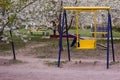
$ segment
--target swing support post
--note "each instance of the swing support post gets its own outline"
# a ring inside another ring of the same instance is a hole
[[[64,10],[63,14],[62,23],[62,27],[60,35],[59,43],[59,47],[58,60],[58,65],[56,66],[60,67],[61,54],[62,50],[62,39],[64,28],[64,22],[66,26],[66,30],[67,38],[66,36],[67,43],[68,55],[68,59],[70,62],[70,53],[69,44],[68,31],[67,18],[66,10]]]
[[[113,38],[112,29],[111,16],[109,9],[108,12],[108,23],[107,34],[108,32],[107,37],[107,59],[106,57],[107,61],[107,70],[109,67],[109,56],[110,54],[109,55],[110,51],[110,38],[111,40],[112,50],[112,54],[113,62],[115,62],[114,48]]]

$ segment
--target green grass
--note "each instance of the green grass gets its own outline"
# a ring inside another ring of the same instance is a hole
[[[48,39],[44,38],[46,39],[42,38],[42,36],[32,36],[30,41],[28,42],[45,42],[49,45],[45,47],[43,47],[43,49],[41,48],[44,52],[44,48],[47,49],[47,47],[58,48],[58,41],[60,40],[56,39]],[[13,38],[15,46],[15,50],[16,49],[23,47],[27,44],[29,43],[25,43],[19,38],[14,36]],[[4,42],[0,42],[0,50],[4,51],[12,49],[11,48],[11,44],[9,44],[11,43],[7,44]],[[98,40],[98,42],[105,44],[106,42],[106,40]],[[66,41],[67,40],[63,41],[63,46],[66,46]],[[115,43],[119,43],[120,40],[114,40]],[[70,40],[70,44],[72,41],[73,40]],[[50,50],[50,49],[49,48],[49,50]]]
[[[25,43],[21,40],[21,39],[17,37],[13,37],[14,45],[16,50],[17,49],[23,47],[27,44]],[[0,50],[3,51],[11,50],[11,42],[9,43],[5,43],[7,42],[0,41]]]
[[[80,35],[84,37],[85,36],[89,37],[93,34],[89,33],[92,31],[90,29],[86,29],[82,30],[84,29],[79,29],[79,31],[78,31]],[[29,30],[23,29],[19,29],[20,33],[29,35],[30,36],[30,33]],[[33,32],[33,35],[31,35],[32,36],[42,36],[43,34],[43,32]],[[113,37],[120,37],[120,32],[113,31]],[[76,34],[76,29],[69,29],[69,34]],[[44,32],[48,32],[50,36],[52,33],[53,35],[53,31],[52,30],[48,30]],[[58,34],[58,33],[57,32],[57,34]]]
[[[120,32],[113,31],[113,37],[120,37]]]
[[[42,47],[41,47],[35,50],[39,51],[40,48],[41,50],[42,51],[47,53],[49,51],[46,51],[47,48],[50,52],[54,51],[52,50],[55,49],[59,47],[59,42],[58,44],[59,40],[60,39],[50,39],[42,38],[42,36],[43,38],[42,33],[38,32],[36,32],[32,35],[30,35],[30,32],[29,34],[28,30],[23,29],[19,29],[21,33],[28,35],[30,38],[31,36],[31,41],[30,39],[27,43],[24,43],[19,37],[15,37],[14,32],[13,34],[13,38],[15,46],[15,49],[18,49],[23,47],[32,42],[44,42],[49,45]],[[11,43],[7,44],[4,42],[0,42],[0,51],[4,51],[11,50],[11,44],[9,44]],[[88,29],[84,29],[86,30],[79,30],[80,34],[80,35],[87,36],[91,36],[90,32],[89,34],[90,30]],[[113,36],[116,37],[120,37],[120,33],[118,32],[113,32]],[[70,28],[69,33],[74,34],[75,34],[75,29],[71,29]],[[106,42],[106,40],[98,40],[98,42],[105,44]],[[67,39],[63,40],[63,46],[66,46],[66,40]],[[119,43],[120,41],[120,40],[114,40],[115,43]],[[52,34],[52,30],[48,30],[49,33]],[[73,40],[70,40],[70,44],[72,41]],[[73,49],[71,49],[74,51],[77,51]]]
[[[91,36],[90,31],[90,29],[87,29],[83,30],[79,29],[78,33],[82,36]],[[70,29],[69,32],[71,34],[76,34],[76,29]]]
[[[78,31],[81,36],[84,37],[84,36],[89,37],[93,34],[89,33],[91,32],[90,29],[83,29],[85,30],[79,29]],[[113,37],[120,37],[120,32],[113,31]],[[69,32],[71,34],[76,34],[76,29],[70,29]],[[97,34],[99,36],[102,34]]]

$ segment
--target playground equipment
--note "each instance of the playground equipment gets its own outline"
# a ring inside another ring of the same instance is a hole
[[[71,10],[75,11],[76,15],[75,13],[76,17],[76,44],[77,42],[76,47],[78,49],[95,49],[96,47],[96,39],[97,41],[96,36],[96,34],[107,34],[107,45],[106,60],[106,65],[107,69],[109,68],[109,64],[110,48],[110,42],[111,40],[112,50],[112,54],[113,62],[115,62],[114,49],[113,41],[112,26],[111,20],[110,7],[63,7],[64,13],[63,11],[62,23],[62,27],[60,35],[60,40],[59,44],[60,43],[59,47],[58,60],[58,67],[60,67],[61,52],[62,50],[62,39],[64,27],[65,24],[66,26],[66,31],[67,39],[66,37],[67,41],[68,56],[69,62],[70,60],[70,54],[69,43],[68,32],[67,17],[66,10]],[[94,31],[90,33],[93,33],[94,35],[94,37],[90,39],[80,39],[78,35],[78,13],[81,12],[93,12],[94,14]],[[108,18],[107,29],[106,31],[102,31],[99,29],[97,29],[96,24],[97,26],[96,15],[96,11],[97,11],[99,10],[106,10],[108,13]]]

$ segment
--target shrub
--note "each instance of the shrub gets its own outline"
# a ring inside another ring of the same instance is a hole
[[[120,25],[115,25],[117,26],[113,26],[113,30],[116,31],[120,32]]]

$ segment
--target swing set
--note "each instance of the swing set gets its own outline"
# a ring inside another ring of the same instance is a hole
[[[61,54],[62,50],[62,39],[64,27],[65,24],[66,28],[66,32],[67,38],[66,36],[67,42],[68,58],[70,62],[70,56],[71,58],[70,54],[69,41],[68,34],[69,36],[68,31],[67,19],[67,15],[66,11],[69,10],[75,11],[76,21],[76,49],[81,49],[79,50],[84,49],[96,49],[96,43],[97,45],[96,40],[97,42],[96,35],[99,34],[107,34],[107,42],[106,57],[106,66],[107,70],[109,67],[109,63],[110,49],[110,43],[111,41],[112,49],[112,54],[113,62],[115,62],[114,49],[113,41],[112,26],[111,20],[110,7],[63,7],[63,12],[64,10],[62,20],[62,27],[60,35],[59,49],[58,58],[58,67],[60,67]],[[90,33],[94,34],[94,37],[89,39],[80,39],[79,36],[78,30],[79,22],[78,13],[80,13],[81,12],[93,12],[94,14],[94,31]],[[100,11],[98,10],[106,10],[108,14],[107,23],[107,27],[105,31],[103,30],[98,29],[97,26],[96,15],[96,11]]]

